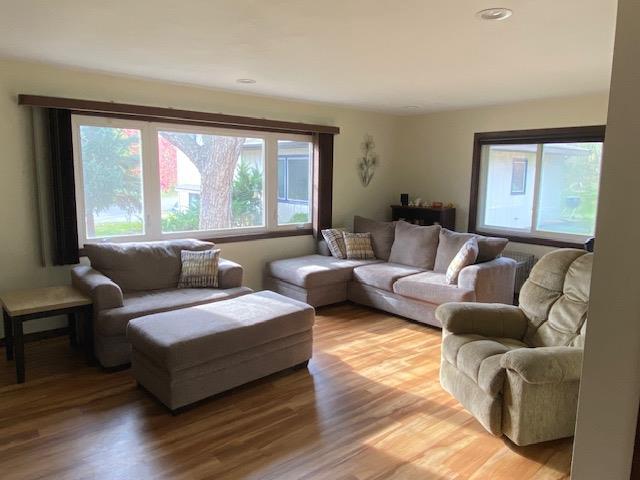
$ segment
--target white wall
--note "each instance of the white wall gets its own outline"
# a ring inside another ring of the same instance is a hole
[[[568,98],[550,99],[499,106],[442,112],[405,117],[399,121],[398,138],[398,169],[397,188],[411,195],[429,201],[453,202],[456,206],[456,230],[467,230],[471,175],[473,140],[474,133],[481,132],[605,124],[606,120],[608,96],[604,93]],[[531,252],[539,256],[547,252],[549,248],[538,246],[514,244],[508,247],[514,250]]]
[[[392,165],[394,159],[396,116],[311,103],[296,102],[96,73],[25,62],[0,60],[0,144],[3,150],[0,171],[0,291],[17,288],[52,285],[69,282],[69,269],[65,267],[41,267],[40,262],[37,209],[33,156],[33,145],[30,108],[17,106],[17,94],[23,93],[107,101],[243,115],[339,126],[342,133],[335,138],[333,221],[337,225],[350,225],[355,213],[382,219],[390,216],[389,205],[396,196]],[[260,288],[264,263],[270,259],[306,254],[315,250],[311,237],[290,237],[288,238],[229,244],[222,245],[223,255],[244,265],[246,283],[253,288]],[[372,134],[382,163],[368,188],[362,187],[356,174],[356,162],[360,152],[360,145],[365,134]],[[27,330],[39,327],[36,322],[29,322]]]
[[[640,393],[640,256],[636,253],[640,242],[640,224],[634,217],[640,203],[640,190],[637,183],[640,178],[640,61],[640,3],[636,0],[619,0],[607,133],[601,179],[596,253],[591,286],[589,315],[574,450],[572,478],[583,480],[627,480],[629,476]]]

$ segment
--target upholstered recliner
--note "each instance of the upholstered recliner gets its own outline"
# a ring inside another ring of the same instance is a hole
[[[485,429],[497,436],[504,434],[518,445],[526,445],[573,435],[575,424],[593,254],[578,249],[561,249],[547,254],[536,264],[521,291],[519,307],[499,304],[449,303],[438,307],[436,315],[443,325],[442,357],[440,375],[441,385],[478,419]]]

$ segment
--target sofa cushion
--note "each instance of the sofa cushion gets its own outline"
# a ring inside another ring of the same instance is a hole
[[[284,338],[312,330],[314,320],[314,310],[311,306],[269,291],[263,291],[227,301],[174,312],[161,313],[136,319],[128,327],[127,336],[136,350],[141,352],[168,371],[175,371],[187,368],[240,352]]]
[[[174,310],[228,299],[253,292],[247,286],[228,289],[205,289],[201,288],[193,289],[173,289],[138,292],[132,292],[124,294],[124,306],[101,311],[96,318],[94,327],[96,334],[104,336],[120,336],[125,334],[128,322],[135,318],[155,313]]]
[[[213,243],[200,241],[192,239],[151,242],[117,243],[84,244],[84,248],[93,268],[101,272],[115,282],[124,292],[154,290],[176,288],[181,268],[181,250],[199,251],[208,250],[214,247]]]
[[[450,302],[470,302],[475,301],[475,290],[462,288],[455,285],[448,284],[444,274],[431,271],[408,276],[398,279],[393,286],[393,292],[406,297],[427,302],[438,305]]]
[[[493,398],[502,392],[505,376],[505,370],[500,364],[502,356],[507,352],[515,349],[528,347],[522,342],[514,339],[504,338],[490,338],[472,334],[463,335],[448,335],[443,338],[442,349],[444,359],[477,384],[485,392]]]
[[[397,221],[395,229],[395,239],[389,257],[389,262],[413,266],[425,270],[432,270],[435,262],[438,245],[438,238],[441,227],[439,225],[429,226],[416,226],[403,221]]]
[[[388,260],[395,237],[395,222],[383,222],[374,220],[359,216],[354,216],[354,233],[370,233],[371,235],[373,250],[376,258],[386,261]]]
[[[341,259],[319,255],[310,255],[306,256],[298,257],[273,261],[266,266],[267,275],[294,285],[308,289],[326,285],[344,282],[351,280],[353,269],[359,266],[366,265],[379,262],[379,260],[353,260]]]
[[[385,262],[362,266],[354,269],[353,274],[354,280],[362,284],[388,291],[393,291],[393,286],[397,279],[425,271],[418,268],[405,265]]]
[[[454,232],[443,228],[440,232],[437,254],[435,261],[434,271],[439,272],[446,272],[449,265],[457,253],[468,240],[475,237],[478,242],[478,255],[475,263],[481,263],[493,260],[500,255],[508,243],[508,239],[493,237],[487,237],[470,233],[466,233]]]

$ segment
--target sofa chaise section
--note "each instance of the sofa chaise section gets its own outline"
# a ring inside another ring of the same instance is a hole
[[[347,283],[352,278],[354,268],[379,262],[379,260],[350,260],[340,259],[330,256],[317,254],[273,261],[267,265],[265,283],[266,288],[317,307],[347,301]]]

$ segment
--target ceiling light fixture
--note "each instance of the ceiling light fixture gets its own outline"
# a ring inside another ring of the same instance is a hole
[[[476,16],[481,19],[490,21],[499,20],[503,20],[509,18],[513,13],[513,11],[507,8],[497,7],[499,8],[491,8],[482,10],[476,13]]]
[[[419,106],[413,105],[409,105],[402,107],[406,110],[416,110],[420,108]]]
[[[236,80],[237,83],[244,84],[255,84],[256,82],[256,80],[249,78],[240,78]]]

